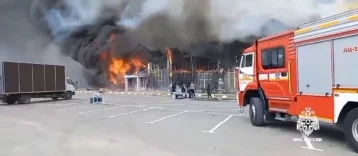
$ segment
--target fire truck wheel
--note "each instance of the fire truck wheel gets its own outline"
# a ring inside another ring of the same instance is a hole
[[[348,143],[353,149],[357,154],[358,152],[358,108],[355,108],[349,112],[345,118],[343,125],[345,127],[343,127],[345,138]]]
[[[250,117],[252,125],[257,126],[265,126],[266,124],[264,117],[264,109],[263,104],[261,99],[257,97],[252,97],[250,101],[250,107],[249,109]]]

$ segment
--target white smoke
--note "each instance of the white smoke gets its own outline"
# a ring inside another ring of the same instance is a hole
[[[1,0],[0,5],[0,35],[0,61],[10,61],[30,63],[42,63],[47,64],[66,65],[66,71],[67,76],[72,77],[74,81],[81,81],[82,72],[84,69],[81,65],[74,61],[70,59],[65,57],[58,48],[47,48],[52,39],[47,34],[43,34],[41,28],[34,26],[31,19],[29,19],[29,9],[32,1],[16,0]],[[56,47],[57,45],[50,44],[50,47]],[[61,23],[68,23],[66,21]]]
[[[112,16],[118,16],[117,24],[125,27],[134,32],[139,39],[148,45],[167,46],[179,46],[214,40],[219,41],[229,42],[233,40],[245,40],[249,37],[254,36],[259,37],[285,30],[294,28],[303,23],[340,12],[339,7],[345,4],[344,0],[276,0],[274,1],[262,0],[174,0],[75,0],[57,0],[57,3],[64,3],[66,9],[53,7],[44,14],[55,38],[68,36],[75,29],[84,26],[94,24],[109,11]],[[270,22],[273,20],[277,22]]]
[[[76,27],[88,24],[92,24],[95,20],[100,14],[100,9],[103,7],[101,2],[97,0],[64,0],[64,3],[66,3],[66,7],[67,11],[65,12],[61,12],[53,10],[51,10],[52,12],[48,15],[47,20],[49,20],[50,27],[56,30],[52,33],[58,33],[58,32],[67,30]],[[54,19],[57,19],[53,21],[50,21]]]
[[[193,16],[189,16],[187,15],[203,16],[208,22],[209,26],[205,28],[215,40],[225,41],[240,40],[244,40],[249,36],[260,36],[275,33],[282,30],[269,29],[271,30],[275,30],[275,32],[262,32],[262,28],[272,19],[276,20],[287,26],[287,29],[292,28],[309,21],[315,18],[322,17],[338,13],[338,1],[333,1],[330,3],[322,3],[318,0],[277,0],[273,1],[261,0],[199,0],[195,3],[190,0],[177,0],[173,1],[165,0],[146,0],[143,4],[141,9],[137,16],[124,19],[120,24],[133,28],[142,25],[141,27],[150,27],[145,30],[150,30],[152,25],[146,25],[145,20],[159,14],[167,15],[170,22],[175,24],[169,24],[163,23],[163,27],[168,26],[175,26],[177,31],[181,31],[178,34],[180,39],[186,39],[192,35],[190,31],[186,31],[188,25],[183,25],[179,22],[184,22]],[[156,29],[155,34],[141,31],[138,32],[142,33],[146,33],[153,36],[145,38],[155,40],[156,37],[161,36],[166,33],[167,29],[162,29],[162,31],[157,31],[156,27],[151,29]],[[185,4],[191,4],[191,8],[187,9]],[[166,37],[167,41],[170,45],[170,37]],[[274,24],[269,27],[279,27]],[[190,14],[190,12],[195,12],[194,14]],[[199,11],[194,9],[201,9]]]
[[[121,17],[118,24],[136,32],[139,39],[149,44],[157,44],[154,42],[162,42],[158,46],[165,45],[170,45],[179,46],[193,42],[215,40],[225,41],[240,40],[244,40],[250,36],[262,36],[274,33],[283,29],[290,29],[316,18],[328,16],[340,12],[339,7],[343,2],[340,0],[332,0],[328,3],[322,0],[276,0],[272,1],[264,0],[173,0],[72,0],[64,0],[68,7],[67,11],[52,9],[48,16],[48,21],[53,32],[54,33],[85,25],[94,24],[103,14],[107,10],[115,11],[116,16]],[[266,25],[272,20],[279,21],[285,28],[280,27],[276,24]],[[264,32],[262,27],[268,27]]]
[[[319,15],[318,9],[314,5],[315,1],[309,0],[290,1],[284,0],[266,1],[268,0],[242,0],[238,1],[228,0],[222,0],[218,1],[212,0],[213,6],[211,17],[213,25],[219,29],[218,34],[220,40],[228,40],[239,39],[244,38],[250,35],[259,36],[262,34],[261,29],[269,20],[274,19],[278,20],[283,24],[290,28],[292,28],[302,23],[302,22],[306,22],[313,16]]]

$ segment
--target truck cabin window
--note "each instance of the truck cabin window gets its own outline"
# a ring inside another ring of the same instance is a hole
[[[262,51],[262,68],[265,69],[273,69],[284,68],[285,66],[284,48],[280,47],[282,48],[277,48],[267,49]]]
[[[73,81],[70,79],[66,79],[66,83],[68,84],[75,85]]]
[[[252,67],[253,61],[253,54],[249,54],[247,55],[243,55],[242,58],[241,68],[248,67]]]

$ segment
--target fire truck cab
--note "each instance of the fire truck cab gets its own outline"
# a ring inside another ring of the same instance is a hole
[[[240,66],[236,68],[237,80],[237,99],[240,106],[249,106],[249,110],[251,122],[254,126],[265,126],[273,120],[278,120],[285,121],[289,120],[294,116],[299,117],[307,108],[311,111],[313,111],[319,122],[335,124],[342,128],[347,142],[353,148],[355,152],[358,152],[358,70],[353,69],[358,66],[358,8],[344,13],[329,17],[300,26],[295,30],[288,31],[284,32],[257,40],[254,45],[243,52],[241,59]]]

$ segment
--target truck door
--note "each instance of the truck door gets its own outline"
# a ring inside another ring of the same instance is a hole
[[[289,101],[289,81],[287,60],[285,58],[287,57],[285,53],[285,48],[283,47],[276,47],[274,48],[270,48],[264,49],[261,53],[262,57],[261,62],[261,69],[262,69],[259,73],[261,77],[261,75],[265,75],[267,79],[263,80],[263,78],[260,82],[261,86],[264,90],[266,95],[270,100],[274,100]]]
[[[241,92],[245,91],[246,86],[251,82],[253,82],[253,77],[254,69],[253,64],[254,58],[254,54],[252,51],[251,53],[247,53],[242,55],[241,60],[240,67],[237,72],[239,73],[238,76],[238,91]]]

